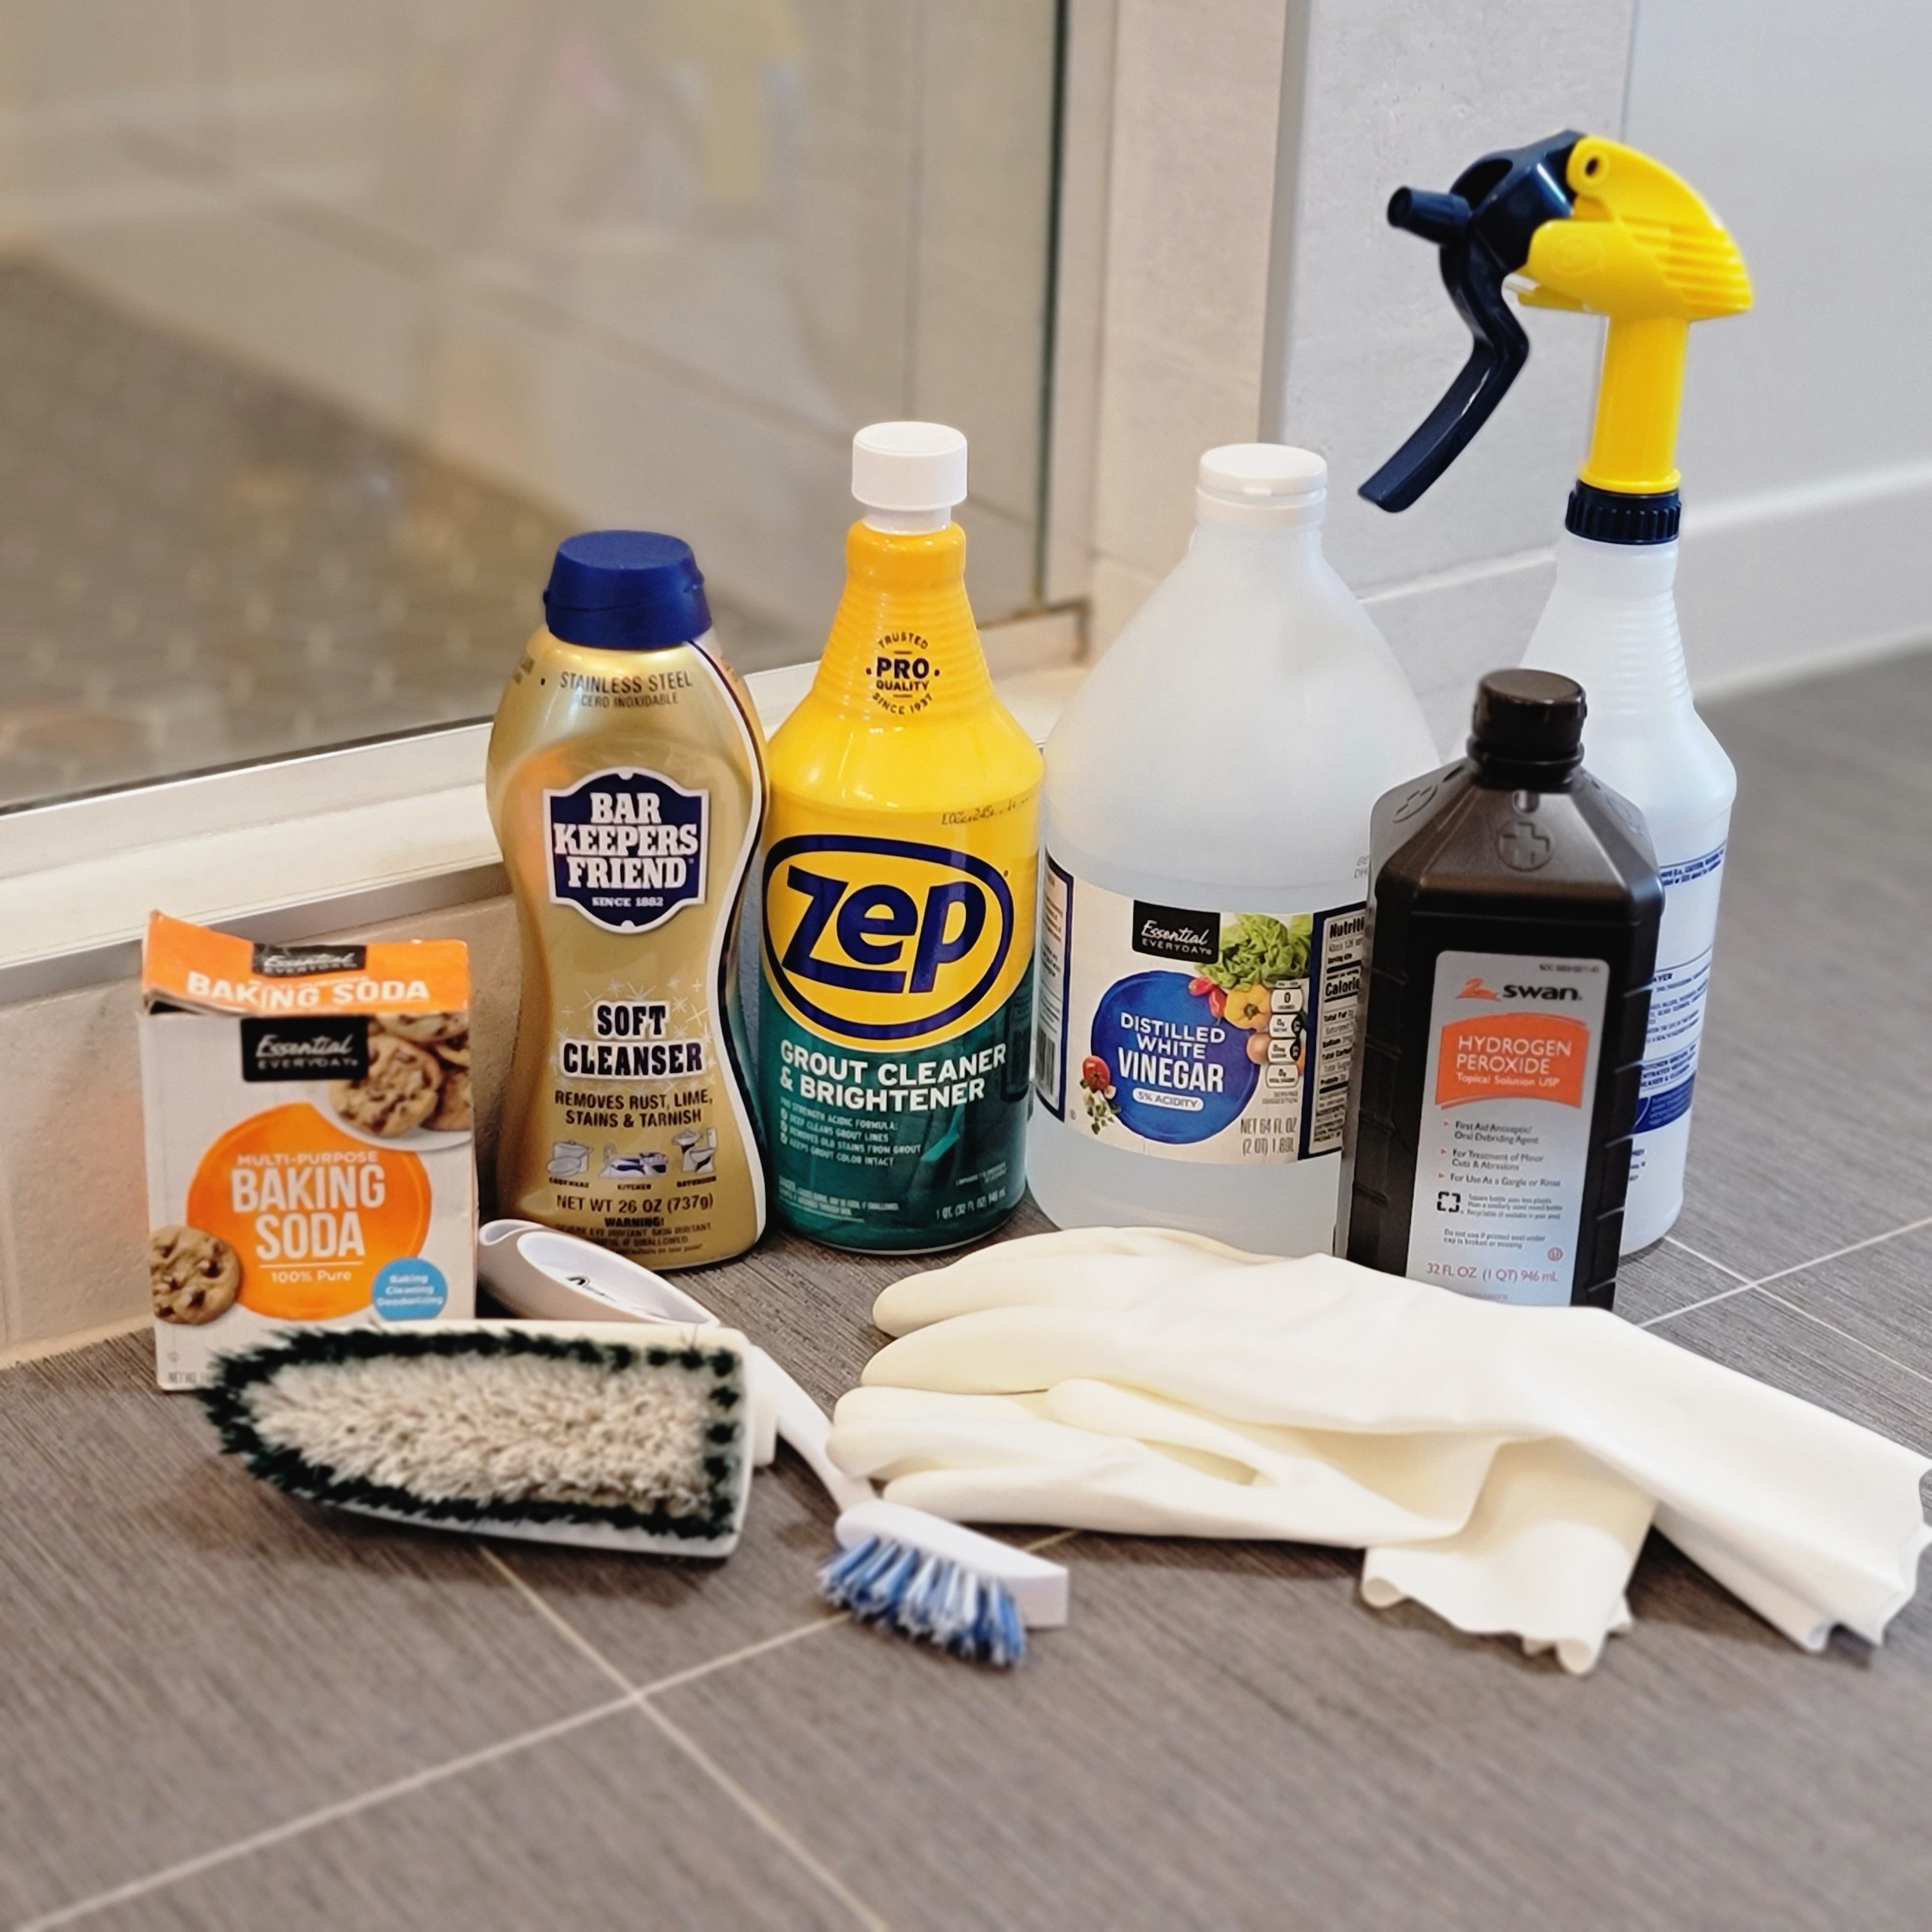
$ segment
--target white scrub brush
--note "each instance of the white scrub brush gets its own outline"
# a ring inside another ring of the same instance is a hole
[[[656,1553],[723,1557],[737,1545],[759,1442],[748,1346],[742,1335],[712,1326],[498,1322],[355,1329],[301,1328],[218,1360],[214,1382],[200,1392],[226,1451],[242,1457],[253,1474],[305,1499],[424,1526]]]
[[[774,1454],[773,1434],[783,1438],[808,1464],[841,1511],[835,1530],[839,1550],[818,1570],[820,1594],[860,1621],[933,1643],[957,1656],[1004,1666],[1022,1660],[1028,1628],[1060,1628],[1067,1621],[1069,1588],[1066,1567],[917,1509],[878,1499],[869,1482],[847,1475],[829,1454],[830,1421],[809,1394],[766,1352],[724,1328],[702,1304],[660,1276],[583,1239],[524,1221],[506,1219],[485,1224],[478,1242],[480,1279],[496,1300],[518,1315],[566,1325],[592,1324],[607,1335],[614,1322],[682,1322],[692,1342],[708,1347],[714,1336],[745,1348],[751,1374],[753,1460],[762,1466]]]

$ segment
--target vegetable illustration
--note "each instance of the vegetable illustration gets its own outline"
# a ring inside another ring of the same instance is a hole
[[[1269,915],[1242,913],[1231,932],[1224,929],[1218,958],[1200,966],[1198,976],[1227,992],[1256,982],[1266,987],[1307,976],[1312,932],[1312,916],[1303,914],[1287,922]]]
[[[1270,1007],[1269,993],[1268,987],[1256,982],[1238,987],[1226,994],[1224,1003],[1225,1016],[1233,1025],[1251,1030],[1266,1028]]]
[[[1111,1090],[1113,1084],[1111,1072],[1106,1061],[1097,1056],[1088,1056],[1082,1063],[1081,1080],[1083,1087],[1094,1092],[1105,1093]]]
[[[1213,1017],[1218,1019],[1224,1016],[1226,998],[1226,991],[1218,986],[1213,986],[1208,992],[1208,999],[1210,1012]]]
[[[1246,1042],[1247,1058],[1257,1064],[1265,1064],[1269,1058],[1270,1040],[1268,1034],[1262,1031],[1252,1032]]]

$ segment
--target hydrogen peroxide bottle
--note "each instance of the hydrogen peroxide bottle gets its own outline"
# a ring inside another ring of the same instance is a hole
[[[909,1253],[955,1245],[988,1232],[1012,1212],[1022,1195],[1040,755],[994,694],[963,582],[966,537],[950,512],[966,496],[966,439],[943,424],[876,424],[854,437],[852,490],[866,512],[848,535],[846,587],[812,690],[774,735],[768,751],[772,796],[762,862],[763,969],[759,1034],[760,1094],[778,1215],[794,1228],[838,1247]]]
[[[1641,817],[1581,767],[1584,693],[1571,679],[1519,670],[1490,674],[1480,685],[1467,758],[1379,801],[1372,820],[1370,989],[1353,1082],[1339,1245],[1350,1260],[1490,1299],[1527,1304],[1611,1304],[1664,894]]]
[[[571,537],[560,548],[544,598],[548,625],[533,637],[502,699],[488,748],[487,797],[517,904],[521,945],[521,1003],[498,1152],[499,1212],[565,1228],[660,1268],[720,1261],[752,1246],[764,1226],[764,1184],[741,1064],[734,945],[765,801],[761,734],[744,686],[718,654],[696,561],[681,539],[652,533],[606,530]]]

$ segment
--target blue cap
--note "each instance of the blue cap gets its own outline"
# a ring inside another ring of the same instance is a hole
[[[608,649],[646,650],[686,643],[703,634],[712,625],[700,574],[690,546],[678,538],[658,533],[613,530],[573,535],[559,546],[543,598],[549,632],[563,641]]]

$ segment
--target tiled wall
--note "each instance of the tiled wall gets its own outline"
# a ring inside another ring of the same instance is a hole
[[[300,381],[587,520],[641,523],[688,533],[714,581],[740,604],[814,643],[839,585],[850,430],[882,416],[930,414],[958,422],[974,440],[971,588],[988,617],[1025,607],[1034,596],[1052,122],[1054,10],[1051,0],[4,0],[0,22],[8,110],[0,218],[61,264],[134,305]]]

